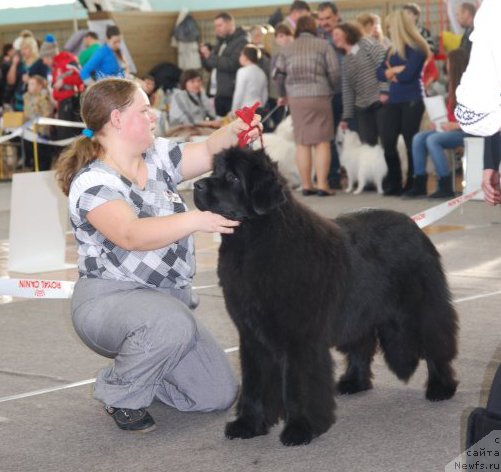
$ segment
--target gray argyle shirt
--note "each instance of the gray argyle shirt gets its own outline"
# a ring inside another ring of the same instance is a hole
[[[182,146],[164,138],[157,138],[144,157],[148,172],[148,180],[143,190],[99,160],[94,160],[81,169],[71,183],[69,198],[70,218],[78,249],[78,265],[81,278],[97,278],[139,282],[149,286],[183,288],[190,284],[195,271],[194,245],[192,236],[186,237],[163,248],[146,251],[127,251],[114,244],[92,226],[87,219],[87,212],[109,201],[116,200],[124,200],[139,218],[170,215],[187,211],[187,207],[177,192],[176,185],[183,180],[180,170]]]

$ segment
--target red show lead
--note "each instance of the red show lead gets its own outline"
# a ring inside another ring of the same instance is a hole
[[[241,109],[235,111],[236,116],[249,126],[249,130],[241,131],[238,135],[238,143],[239,147],[243,148],[248,144],[250,139],[249,134],[253,128],[258,128],[261,145],[262,149],[264,146],[262,135],[262,131],[257,126],[251,127],[252,120],[258,107],[260,106],[260,102],[256,102],[252,107],[244,107]]]

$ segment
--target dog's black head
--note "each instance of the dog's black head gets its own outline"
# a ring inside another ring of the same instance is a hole
[[[194,186],[194,200],[196,207],[203,211],[211,211],[235,220],[242,220],[268,214],[286,202],[285,185],[285,180],[279,173],[276,165],[263,150],[242,149],[234,147],[215,155],[214,168],[211,176],[198,180]]]

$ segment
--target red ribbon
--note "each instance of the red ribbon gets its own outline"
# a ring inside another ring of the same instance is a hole
[[[241,131],[238,135],[238,143],[239,147],[243,148],[249,143],[250,139],[249,134],[254,128],[258,128],[260,140],[262,148],[264,147],[262,136],[262,132],[258,126],[250,126],[254,117],[256,110],[260,106],[260,102],[256,102],[252,107],[244,107],[241,109],[235,111],[236,116],[249,126],[248,130]]]

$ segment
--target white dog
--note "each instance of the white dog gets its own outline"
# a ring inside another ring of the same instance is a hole
[[[339,128],[336,138],[341,164],[346,170],[348,181],[346,192],[352,192],[356,181],[357,187],[353,194],[360,194],[368,183],[372,183],[375,185],[379,194],[383,194],[383,188],[382,183],[387,171],[387,166],[384,157],[384,153],[382,148],[379,144],[375,146],[370,146],[366,144],[362,144],[357,133],[348,129],[343,131]]]
[[[286,177],[291,187],[294,188],[299,187],[300,181],[295,159],[296,146],[294,141],[292,119],[289,115],[279,124],[273,133],[263,133],[263,142],[267,153],[273,161],[277,162],[281,173]],[[258,139],[253,143],[256,150],[260,145],[260,140]]]

